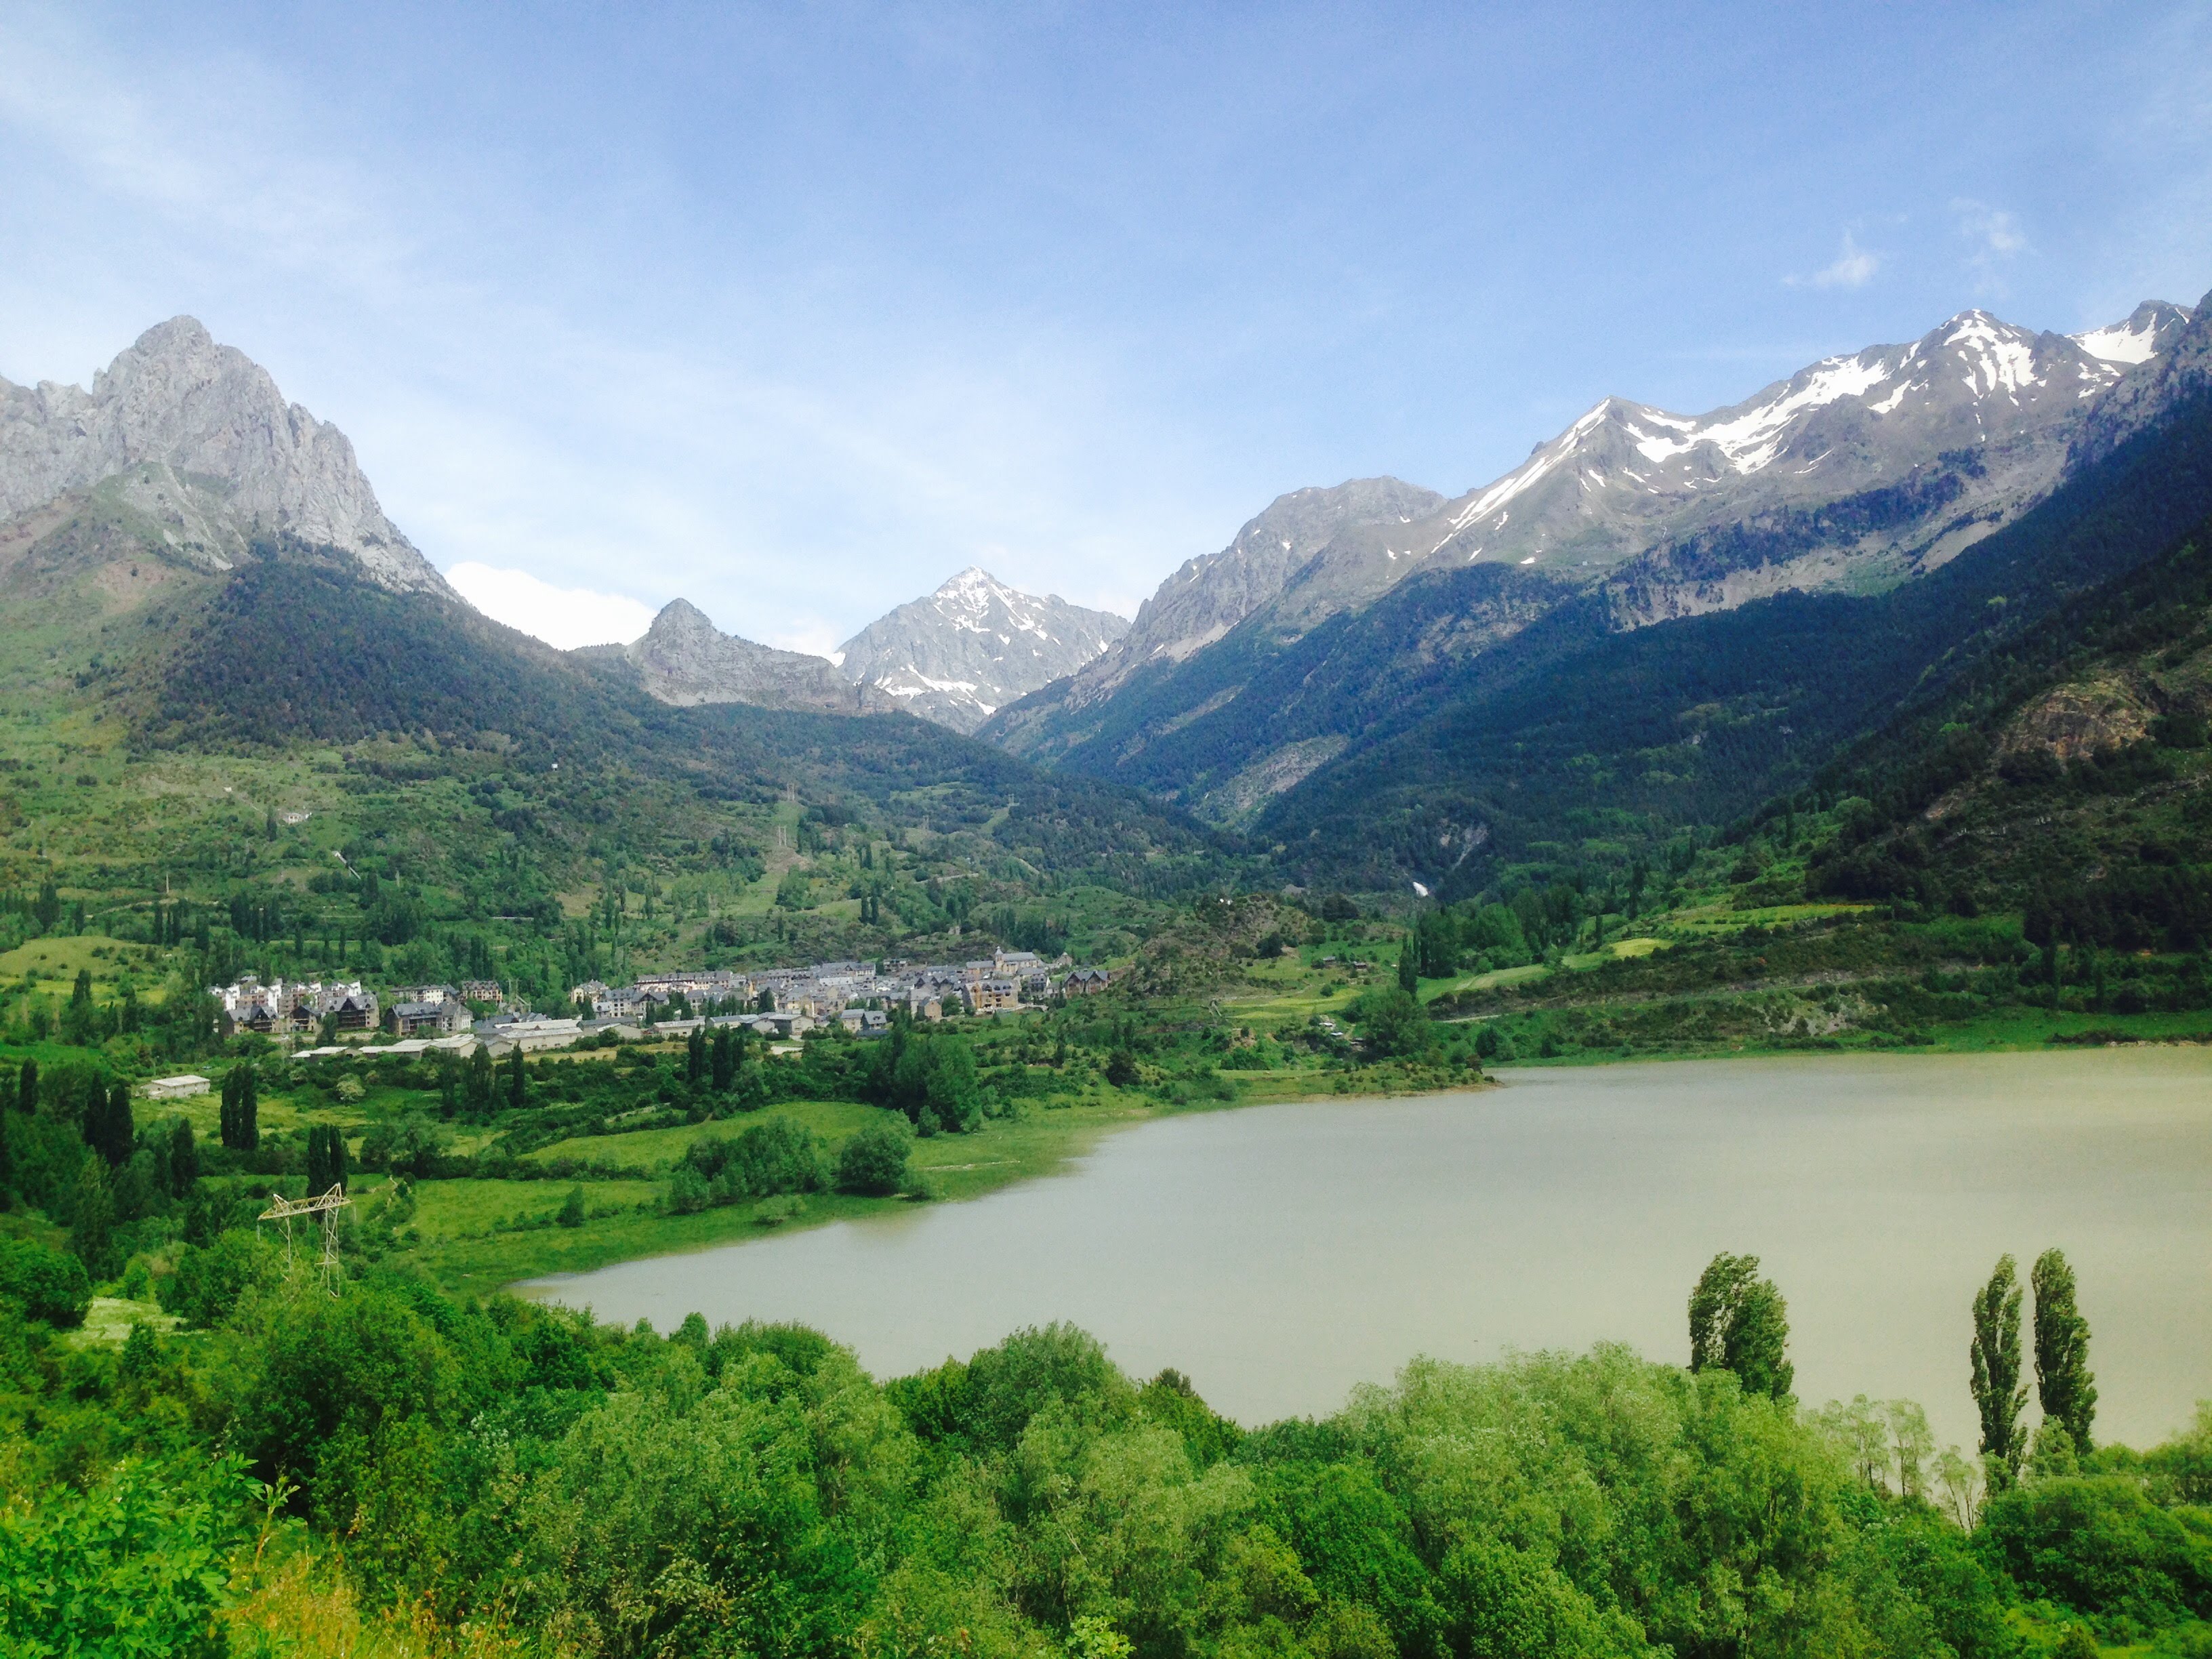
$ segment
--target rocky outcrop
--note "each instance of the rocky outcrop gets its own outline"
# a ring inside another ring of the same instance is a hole
[[[85,388],[46,382],[28,388],[0,380],[0,523],[114,478],[180,552],[218,568],[253,533],[284,534],[350,554],[370,580],[390,590],[453,595],[442,578],[384,514],[344,434],[283,398],[269,374],[235,349],[216,343],[196,319],[179,316],[147,331]]]
[[[898,705],[875,687],[849,684],[825,658],[781,650],[720,632],[702,611],[679,599],[665,606],[642,638],[618,650],[634,666],[643,689],[661,702],[679,706],[734,702],[769,708],[848,714],[888,713]],[[594,647],[594,654],[605,656],[616,647]]]
[[[1121,617],[1020,592],[971,566],[927,596],[891,611],[846,642],[840,651],[840,666],[848,680],[876,687],[913,712],[964,732],[972,732],[1000,707],[1084,667],[1127,631],[1130,623]]]

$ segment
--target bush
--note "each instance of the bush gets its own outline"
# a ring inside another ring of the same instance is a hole
[[[0,1240],[0,1294],[21,1304],[27,1316],[62,1328],[82,1325],[91,1302],[91,1289],[85,1265],[77,1256],[52,1250],[27,1240]]]
[[[212,1245],[204,1249],[186,1246],[180,1255],[174,1273],[156,1281],[156,1297],[165,1311],[179,1316],[192,1326],[210,1327],[222,1321],[250,1288],[272,1285],[282,1276],[282,1257],[278,1248],[252,1231],[237,1230],[223,1233]]]
[[[59,1485],[46,1490],[37,1503],[0,1516],[0,1648],[9,1653],[216,1655],[228,1650],[216,1614],[229,1597],[226,1558],[251,1535],[252,1483],[240,1458],[228,1455],[211,1463],[185,1456],[168,1467],[123,1462],[86,1493]]]
[[[911,1143],[902,1121],[887,1115],[861,1128],[841,1150],[836,1164],[836,1184],[842,1191],[864,1195],[885,1196],[898,1193],[908,1181]]]
[[[1411,994],[1394,984],[1369,993],[1359,1000],[1353,1011],[1371,1054],[1380,1058],[1412,1057],[1426,1052],[1432,1043],[1433,1033],[1425,1011]]]
[[[708,1208],[712,1200],[712,1193],[706,1179],[696,1168],[687,1163],[678,1165],[671,1182],[668,1198],[670,1211],[676,1215],[696,1214]]]
[[[710,1138],[696,1142],[685,1152],[681,1166],[692,1171],[708,1185],[708,1201],[723,1205],[783,1194],[819,1191],[827,1184],[819,1145],[811,1132],[789,1118],[775,1116],[753,1126],[734,1138]]]
[[[2042,1596],[2092,1616],[2104,1630],[2127,1634],[2174,1624],[2189,1616],[2212,1617],[2212,1531],[2188,1521],[2192,1512],[2160,1510],[2131,1478],[2104,1476],[2042,1479],[2000,1495],[1990,1502],[1978,1540],[2029,1596]]]

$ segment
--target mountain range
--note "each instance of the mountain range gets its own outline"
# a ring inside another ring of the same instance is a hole
[[[256,536],[283,536],[348,555],[378,586],[463,601],[384,513],[343,433],[283,398],[270,374],[234,348],[216,343],[197,319],[180,316],[147,331],[84,388],[47,383],[27,388],[0,379],[0,537],[71,521],[77,536],[126,546],[146,541],[216,573],[234,568]],[[592,659],[630,663],[644,690],[671,705],[729,702],[824,712],[884,713],[902,708],[968,732],[1000,706],[1080,668],[1127,629],[1124,619],[1017,591],[970,568],[926,598],[896,608],[848,641],[837,661],[778,649],[719,631],[697,608],[679,599],[663,609],[645,636],[626,647],[587,647]]]
[[[2212,508],[2191,425],[2212,389],[2212,311],[2148,302],[2116,325],[2076,336],[2033,333],[1969,311],[1913,342],[1822,361],[1735,406],[1694,418],[1608,398],[1502,478],[1454,498],[1386,477],[1283,495],[1218,554],[1177,569],[1132,623],[1013,590],[973,568],[861,630],[832,661],[728,635],[679,599],[633,645],[556,653],[471,611],[384,514],[342,433],[283,400],[269,375],[185,318],[150,331],[84,389],[0,385],[0,598],[19,629],[68,625],[83,635],[76,684],[113,684],[134,741],[171,746],[406,733],[586,753],[606,744],[692,776],[708,755],[738,756],[727,720],[686,726],[640,711],[750,708],[748,799],[798,766],[821,788],[929,787],[932,771],[990,781],[959,810],[978,824],[1025,793],[1204,863],[1241,846],[1285,880],[1369,890],[1476,890],[1517,862],[1630,856],[1686,825],[1719,825],[1808,781],[1984,653],[2123,580]],[[911,714],[991,739],[1005,753],[919,734]],[[1103,860],[1129,850],[1070,818],[1059,830]]]
[[[1489,654],[1540,623],[1619,633],[1792,592],[1874,593],[1929,575],[2034,506],[2143,398],[2193,327],[2189,310],[2152,301],[2110,326],[2072,336],[2027,331],[1977,310],[1960,313],[1913,342],[1823,360],[1730,407],[1692,417],[1613,398],[1602,401],[1503,477],[1453,498],[1386,477],[1279,496],[1218,554],[1188,562],[1164,582],[1121,641],[1073,675],[998,712],[979,734],[1047,763],[1135,783],[1226,826],[1256,826],[1277,802],[1419,716]]]

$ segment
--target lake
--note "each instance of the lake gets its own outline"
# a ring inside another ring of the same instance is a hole
[[[1507,1072],[1496,1090],[1403,1099],[1330,1101],[1176,1116],[1109,1136],[1068,1172],[987,1197],[543,1281],[527,1288],[621,1322],[800,1320],[851,1346],[877,1376],[902,1374],[984,1346],[1023,1325],[1066,1319],[1096,1333],[1133,1376],[1177,1366],[1218,1408],[1249,1424],[1333,1410],[1357,1382],[1386,1380],[1416,1352],[1467,1361],[1614,1339],[1670,1361],[1686,1358],[1685,1301],[1702,1267],[1722,1249],[1757,1254],[1788,1299],[1799,1396],[1918,1399],[1943,1438],[1971,1450],[1977,1427],[1967,1386],[1970,1298],[1998,1256],[2063,1247],[2076,1269],[2100,1395],[2099,1437],[2146,1444],[2185,1423],[2194,1400],[2212,1396],[2212,1054],[2189,1048],[1985,1056],[1828,1056]]]

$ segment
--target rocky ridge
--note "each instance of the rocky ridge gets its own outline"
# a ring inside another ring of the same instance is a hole
[[[1142,669],[1160,722],[1188,719],[1164,674],[1240,626],[1287,646],[1332,616],[1361,611],[1417,573],[1498,563],[1555,578],[1562,592],[1602,586],[1623,627],[1732,606],[1778,592],[1881,586],[1936,568],[2050,494],[2084,441],[2117,441],[2171,399],[2191,312],[2149,301],[2116,324],[2074,336],[2027,331],[1980,311],[1963,312],[1912,342],[1821,360],[1735,405],[1692,417],[1613,397],[1603,400],[1500,478],[1452,499],[1389,478],[1281,496],[1220,554],[1186,562],[1149,599],[1125,641],[1073,678],[1001,711],[979,733],[1026,756],[1065,753],[1095,729],[1098,706],[1131,690]]]
[[[662,702],[680,706],[734,702],[771,708],[847,714],[890,713],[900,705],[875,687],[848,682],[827,659],[786,651],[720,632],[698,608],[680,599],[664,607],[643,636],[627,646],[584,647],[581,656],[623,659],[633,666],[644,690]]]

